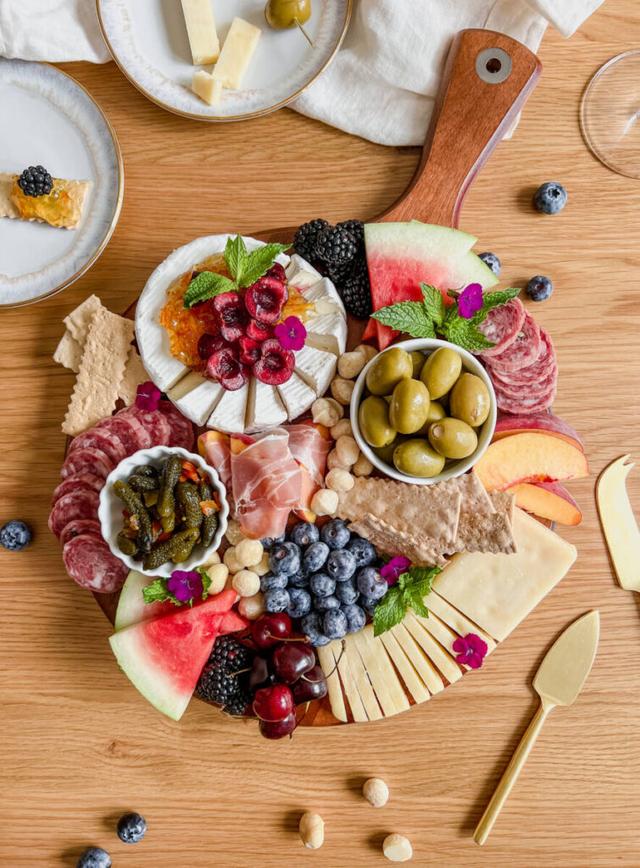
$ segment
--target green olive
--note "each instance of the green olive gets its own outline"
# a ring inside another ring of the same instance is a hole
[[[426,437],[428,436],[428,429],[432,423],[443,418],[447,415],[445,410],[441,403],[436,401],[430,401],[427,417],[425,422],[422,426],[416,433]]]
[[[490,396],[487,387],[481,378],[470,373],[463,373],[456,382],[451,392],[450,399],[450,412],[452,416],[465,422],[472,427],[478,427],[486,421],[490,410]]]
[[[423,353],[419,351],[415,350],[410,352],[411,357],[413,365],[413,378],[418,379],[420,375],[420,372],[425,361],[425,357]]]
[[[373,447],[383,447],[392,443],[396,436],[397,432],[391,425],[389,419],[389,408],[387,403],[382,397],[370,396],[359,405],[358,420],[361,433],[366,442]]]
[[[429,394],[426,386],[420,380],[412,379],[404,379],[399,382],[394,389],[389,409],[389,418],[392,426],[399,432],[405,434],[412,434],[419,430],[425,423],[429,408]]]
[[[454,350],[447,347],[441,347],[431,354],[427,359],[422,369],[420,377],[428,389],[431,399],[436,400],[447,394],[459,377],[462,367],[462,360],[460,355]]]
[[[368,371],[366,377],[366,386],[373,395],[389,395],[400,380],[411,378],[413,371],[413,363],[410,355],[405,351],[397,347],[393,347],[377,356]]]
[[[373,448],[373,450],[377,457],[384,463],[389,465],[393,465],[393,455],[394,451],[401,442],[401,438],[396,437],[391,443],[383,447]]]
[[[445,463],[445,458],[433,449],[428,442],[422,439],[409,439],[396,447],[393,454],[393,461],[397,470],[408,475],[426,478],[435,476],[441,472]]]
[[[476,432],[467,423],[455,418],[446,417],[441,420],[432,423],[429,429],[428,439],[433,448],[446,458],[455,459],[461,459],[469,456],[476,450],[478,442]]]
[[[293,27],[307,22],[311,15],[311,0],[269,0],[265,8],[265,16],[268,23],[273,29],[284,29]]]

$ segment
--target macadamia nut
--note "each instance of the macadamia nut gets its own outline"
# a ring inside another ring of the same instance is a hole
[[[357,460],[360,454],[359,448],[354,438],[348,435],[342,435],[336,442],[335,450],[340,461],[344,466],[351,467]]]
[[[240,525],[238,521],[234,519],[230,519],[225,534],[227,539],[232,546],[236,545],[244,538],[244,534],[240,531]]]
[[[324,425],[329,428],[333,427],[344,415],[344,409],[334,398],[318,398],[313,403],[311,407],[313,422]]]
[[[367,361],[365,354],[359,350],[344,353],[338,360],[338,372],[340,376],[346,379],[353,379],[357,377],[363,368]]]
[[[252,597],[260,591],[260,578],[255,572],[246,569],[242,569],[234,575],[232,582],[233,589],[242,597]]]
[[[336,468],[329,471],[325,478],[325,484],[328,489],[337,492],[345,492],[351,490],[355,483],[355,479],[346,469],[340,468]]]
[[[256,593],[255,595],[248,597],[242,597],[238,604],[238,610],[241,615],[249,620],[255,620],[263,614],[265,610],[263,593]]]
[[[270,571],[269,556],[268,552],[264,551],[261,559],[260,563],[253,567],[254,572],[256,572],[258,576],[262,576]]]
[[[229,573],[229,569],[227,565],[222,563],[217,563],[206,567],[206,572],[210,579],[211,583],[208,592],[211,595],[219,593],[225,589],[226,584]]]
[[[383,807],[388,802],[389,796],[389,790],[385,782],[381,779],[376,778],[371,778],[364,782],[362,790],[364,798],[374,807],[377,808]]]
[[[351,436],[353,433],[351,422],[348,418],[343,418],[335,425],[330,430],[333,440],[337,440],[340,436],[347,435]]]
[[[229,547],[224,554],[223,559],[224,564],[228,567],[230,573],[234,574],[238,572],[242,569],[242,564],[238,560],[235,553],[235,547]]]
[[[318,516],[329,515],[334,515],[338,506],[338,493],[328,489],[321,489],[313,495],[310,505],[311,510]]]
[[[320,815],[312,812],[307,812],[300,817],[299,826],[299,832],[302,842],[306,848],[313,849],[318,849],[324,844],[324,821]]]
[[[362,452],[352,468],[352,472],[355,476],[362,477],[369,476],[373,470],[373,465],[365,455]]]
[[[240,541],[235,548],[235,554],[238,561],[244,567],[253,567],[259,564],[262,558],[264,550],[262,544],[259,540],[254,540],[246,538]]]
[[[378,350],[374,347],[368,344],[362,344],[358,345],[355,349],[355,352],[360,352],[365,356],[365,365],[378,354]]]
[[[383,842],[383,854],[389,861],[396,862],[405,862],[411,860],[413,853],[411,842],[404,836],[395,833],[387,836]]]
[[[345,406],[350,403],[352,393],[355,385],[353,381],[340,377],[336,377],[331,384],[331,391],[333,396],[340,404]]]
[[[350,465],[345,464],[341,461],[335,448],[330,451],[327,457],[327,468],[330,470],[337,468],[349,469]]]

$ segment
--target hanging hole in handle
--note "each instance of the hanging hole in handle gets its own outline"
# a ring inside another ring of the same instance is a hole
[[[475,67],[478,75],[484,82],[491,84],[499,84],[503,82],[510,76],[512,69],[512,61],[510,56],[503,50],[497,47],[485,49],[477,55]]]

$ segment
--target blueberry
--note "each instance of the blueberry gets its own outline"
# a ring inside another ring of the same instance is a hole
[[[110,856],[104,849],[97,847],[89,847],[81,854],[76,864],[76,868],[111,868],[112,864]]]
[[[312,645],[317,647],[328,644],[330,640],[327,636],[322,633],[323,627],[321,618],[317,613],[313,612],[302,619],[301,626],[303,631],[309,639]]]
[[[348,626],[347,628],[347,632],[354,633],[364,628],[366,621],[366,615],[364,610],[358,605],[352,604],[342,606],[342,611],[346,617]]]
[[[298,572],[300,568],[300,549],[295,543],[289,542],[275,544],[269,558],[269,565],[272,572],[289,576]]]
[[[325,635],[331,639],[341,639],[347,634],[348,624],[347,616],[339,609],[333,609],[326,612],[323,618],[323,626]]]
[[[484,252],[477,255],[487,265],[496,276],[500,275],[501,269],[501,262],[498,256],[491,252]]]
[[[286,589],[288,584],[288,577],[285,575],[268,573],[260,578],[260,588],[263,593],[269,591],[279,589]]]
[[[351,552],[355,557],[357,566],[361,567],[370,565],[377,559],[377,554],[373,545],[367,540],[357,537],[353,537],[347,546],[347,550]]]
[[[359,596],[359,591],[351,581],[338,583],[336,586],[335,594],[342,604],[352,604],[356,602]]]
[[[265,593],[264,600],[265,610],[270,613],[278,613],[286,610],[290,603],[290,596],[287,590],[283,589],[273,589]]]
[[[289,587],[298,588],[307,588],[309,585],[310,578],[302,569],[296,573],[288,577],[288,581]]]
[[[286,610],[287,614],[292,618],[301,618],[308,614],[311,610],[311,596],[306,590],[299,588],[293,588],[288,591],[290,600],[289,604]]]
[[[303,548],[319,540],[319,530],[315,524],[308,522],[301,522],[295,525],[290,534],[291,541]]]
[[[135,844],[142,840],[147,830],[147,825],[145,820],[139,813],[127,813],[118,820],[117,827],[117,834],[121,841],[128,844]]]
[[[553,291],[553,282],[546,276],[539,275],[532,278],[527,284],[525,291],[529,298],[533,301],[538,302],[547,300],[551,295]]]
[[[356,581],[359,592],[364,596],[376,600],[381,599],[386,593],[388,589],[387,583],[381,576],[378,570],[372,567],[366,567],[359,570]]]
[[[330,549],[335,550],[344,548],[349,542],[351,534],[343,521],[338,519],[333,519],[324,525],[320,533],[321,539],[328,545]]]
[[[339,609],[341,604],[340,601],[336,596],[331,595],[323,597],[317,596],[314,599],[314,607],[317,612],[324,612],[333,609]]]
[[[336,586],[335,580],[322,571],[321,573],[315,573],[310,580],[310,591],[317,597],[323,597],[331,595],[334,593]]]
[[[303,568],[308,573],[316,572],[324,566],[330,551],[328,545],[323,542],[316,541],[307,547],[303,556]]]
[[[287,535],[283,534],[277,537],[266,537],[261,540],[262,545],[265,550],[269,551],[276,545],[281,543],[285,541]]]
[[[542,184],[535,193],[533,201],[535,207],[539,212],[552,215],[560,212],[566,205],[568,198],[568,192],[560,183],[552,181]]]
[[[359,602],[359,606],[367,613],[372,616],[379,601],[373,598],[361,596]]]
[[[339,582],[346,581],[352,577],[357,568],[357,563],[355,555],[348,549],[332,551],[327,560],[326,569],[330,576]]]
[[[26,523],[18,520],[11,520],[0,529],[0,545],[11,551],[19,551],[26,547],[31,541],[32,535],[30,528]]]

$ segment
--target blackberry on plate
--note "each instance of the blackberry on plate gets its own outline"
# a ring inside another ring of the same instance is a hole
[[[295,233],[293,245],[296,252],[301,256],[307,259],[312,259],[316,257],[315,249],[318,233],[329,227],[329,223],[325,220],[318,218],[301,225]]]
[[[352,234],[347,229],[336,227],[327,227],[318,233],[315,245],[315,256],[325,264],[340,266],[352,261],[357,253],[357,244]]]
[[[147,830],[147,824],[144,818],[139,814],[134,812],[125,814],[118,819],[117,828],[117,834],[121,841],[128,844],[135,844],[142,840]]]
[[[27,196],[34,197],[38,197],[49,194],[53,187],[53,180],[51,176],[43,166],[39,165],[37,166],[30,166],[22,172],[17,182],[23,193]]]
[[[200,698],[223,707],[225,711],[234,714],[243,714],[250,700],[245,673],[251,666],[253,655],[251,651],[232,635],[224,635],[217,638],[208,661],[203,669],[195,691]],[[242,705],[241,711],[236,710]]]
[[[364,250],[364,242],[365,238],[364,231],[364,222],[357,220],[348,220],[346,221],[342,221],[337,224],[337,228],[344,229],[348,231],[352,235],[358,246],[359,251]]]
[[[364,319],[370,316],[372,309],[370,286],[368,271],[366,261],[358,260],[345,278],[336,282],[337,288],[348,313],[357,318]]]

